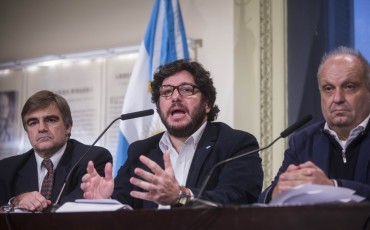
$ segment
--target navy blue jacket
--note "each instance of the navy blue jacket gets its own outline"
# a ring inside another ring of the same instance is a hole
[[[233,129],[223,123],[217,122],[207,124],[196,150],[188,175],[186,186],[197,196],[202,185],[205,179],[214,165],[219,162],[226,159],[258,148],[258,144],[255,137],[250,134],[243,131]],[[202,197],[203,199],[223,204],[250,204],[256,202],[259,195],[262,189],[263,175],[261,160],[258,153],[256,153],[227,163],[218,167],[214,172],[206,187],[205,191]],[[159,142],[163,134],[163,132],[150,138],[132,143],[129,148],[128,153],[128,159],[120,169],[115,179],[115,189],[112,198],[116,199],[123,203],[131,205],[134,209],[141,208],[158,208],[156,203],[133,198],[128,194],[133,190],[143,191],[129,182],[130,177],[135,176],[133,171],[137,166],[149,170],[138,159],[140,155],[145,155],[164,168],[163,154],[159,147]]]
[[[330,138],[328,134],[324,133],[324,122],[320,122],[309,126],[291,137],[289,141],[289,146],[285,153],[283,162],[273,182],[259,197],[259,202],[268,203],[271,199],[271,195],[280,174],[286,171],[287,167],[292,164],[296,165],[311,161],[319,167],[328,175],[330,170],[329,166],[330,164]],[[329,178],[332,179],[336,179],[341,186],[355,190],[357,195],[363,196],[368,200],[370,200],[370,135],[368,134],[369,124],[365,131],[359,135],[363,135],[361,141],[356,144],[360,145],[357,161],[354,174],[354,180],[346,180],[339,178]]]
[[[38,182],[38,176],[36,160],[33,149],[23,154],[10,157],[0,160],[0,205],[6,204],[9,200],[9,199],[22,193],[35,191],[39,191]],[[91,149],[74,170],[65,188],[59,204],[62,204],[68,201],[72,201],[83,198],[83,193],[80,188],[81,180],[86,171],[88,161],[92,160],[96,169],[100,175],[104,175],[104,167],[107,162],[112,162],[112,157],[108,150],[96,146]],[[89,145],[85,145],[75,140],[71,139],[68,141],[66,149],[62,157],[55,170],[54,184],[50,201],[51,200],[53,204],[56,200],[62,187],[66,177],[70,170],[90,146]]]

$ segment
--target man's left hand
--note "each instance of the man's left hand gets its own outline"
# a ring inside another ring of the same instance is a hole
[[[170,155],[169,150],[165,151],[163,156],[165,169],[164,170],[157,164],[145,156],[140,156],[140,161],[148,167],[152,171],[150,172],[146,171],[140,168],[136,168],[134,171],[136,175],[141,178],[131,177],[130,182],[134,185],[140,187],[148,192],[131,191],[130,195],[136,198],[152,201],[158,204],[163,205],[171,205],[175,201],[180,190],[180,186],[176,180],[173,168],[170,159]]]

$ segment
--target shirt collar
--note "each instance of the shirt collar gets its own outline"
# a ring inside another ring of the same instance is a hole
[[[330,129],[326,121],[325,123],[324,130],[327,130],[336,140],[342,147],[344,150],[361,132],[365,130],[369,121],[370,115],[368,115],[366,119],[363,121],[356,127],[351,130],[348,139],[343,141],[341,140],[340,140],[336,132],[335,131]]]
[[[54,154],[50,157],[51,162],[52,160],[54,170],[55,170],[66,148],[67,144],[66,144]],[[35,150],[34,152],[37,164],[38,169],[40,170],[42,166],[42,161],[45,159],[41,157],[40,156]]]
[[[196,148],[205,129],[207,122],[204,122],[201,127],[188,138],[184,143],[188,143],[193,142],[194,149]],[[162,151],[163,152],[169,148],[169,147],[173,147],[169,137],[168,131],[166,131],[163,135],[159,143],[159,146]]]
[[[350,135],[351,137],[351,133],[355,132],[356,133],[360,132],[366,129],[368,122],[369,122],[370,114],[359,124],[359,125],[351,130]],[[331,134],[332,133],[334,132],[336,135],[335,131],[331,130],[329,127],[327,122],[325,122],[324,130],[328,130]]]

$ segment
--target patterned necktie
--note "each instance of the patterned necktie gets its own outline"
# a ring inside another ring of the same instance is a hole
[[[42,164],[47,170],[48,171],[43,181],[41,189],[41,193],[47,200],[50,199],[53,185],[54,174],[53,169],[53,164],[51,160],[49,159],[44,159],[42,163]]]

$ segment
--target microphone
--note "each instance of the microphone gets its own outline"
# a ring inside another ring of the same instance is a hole
[[[280,133],[280,136],[278,137],[269,144],[267,146],[253,150],[247,152],[224,160],[219,162],[214,165],[204,181],[200,190],[197,197],[190,201],[187,206],[192,206],[200,204],[202,206],[211,206],[216,207],[220,206],[220,205],[210,201],[202,200],[201,197],[202,196],[209,181],[214,171],[217,167],[226,163],[257,152],[262,151],[269,148],[277,141],[281,138],[285,138],[286,137],[292,133],[297,130],[305,124],[312,119],[312,115],[309,114],[305,116],[302,119],[290,126]]]
[[[279,139],[280,137],[284,138],[288,136],[292,133],[297,130],[305,124],[312,119],[312,115],[309,114],[305,116],[300,120],[289,127],[283,131],[281,133]]]
[[[155,114],[153,109],[149,109],[147,110],[146,110],[135,112],[124,114],[117,118],[112,121],[98,137],[82,156],[79,159],[73,166],[66,177],[66,178],[62,187],[58,195],[57,200],[43,211],[44,212],[48,213],[49,212],[55,212],[60,206],[58,203],[64,191],[66,185],[72,173],[77,166],[92,148],[99,140],[112,125],[118,120],[125,120],[137,118],[151,115]]]

